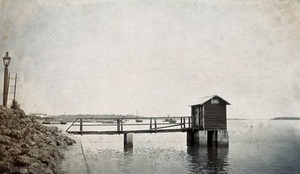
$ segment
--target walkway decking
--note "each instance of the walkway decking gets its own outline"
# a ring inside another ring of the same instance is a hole
[[[89,135],[96,134],[105,135],[122,134],[133,133],[137,134],[146,133],[162,133],[179,132],[186,132],[191,130],[191,128],[185,128],[183,129],[173,129],[157,130],[137,130],[121,131],[67,131],[68,133],[75,134],[79,134],[83,135],[84,134],[86,135],[91,134]]]
[[[77,118],[69,127],[66,132],[73,134],[88,135],[102,135],[125,134],[132,133],[136,134],[147,133],[157,133],[180,132],[185,132],[195,130],[192,126],[191,121],[191,116],[185,116],[183,117],[149,117],[127,118]]]

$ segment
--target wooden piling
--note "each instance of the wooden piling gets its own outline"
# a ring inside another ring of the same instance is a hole
[[[218,130],[217,133],[217,143],[218,147],[228,147],[229,145],[229,140],[228,131],[226,130]]]
[[[80,130],[82,136],[83,128],[83,123],[81,118],[80,121]]]
[[[187,131],[187,146],[194,146],[194,132],[192,131]]]
[[[124,149],[131,148],[133,148],[133,133],[125,133],[124,136]]]

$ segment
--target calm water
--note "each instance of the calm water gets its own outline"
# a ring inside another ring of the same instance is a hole
[[[281,121],[259,120],[230,120],[228,123],[229,139],[230,141],[229,148],[191,148],[186,146],[186,133],[143,134],[134,134],[134,148],[131,150],[123,150],[123,135],[92,135],[76,136],[82,143],[88,166],[90,173],[96,174],[101,173],[114,173],[151,174],[158,173],[158,174],[205,173],[300,173],[300,121]],[[81,169],[87,166],[81,161]],[[73,160],[76,164],[76,159],[66,159],[70,162]],[[80,171],[76,170],[78,174],[87,169]],[[71,169],[69,173],[74,173]],[[72,153],[72,149],[68,153]]]

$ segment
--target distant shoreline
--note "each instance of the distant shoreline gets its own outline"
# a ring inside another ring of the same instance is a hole
[[[240,118],[227,118],[227,120],[246,120],[248,119]]]
[[[276,118],[272,118],[271,120],[300,120],[300,117],[274,117]]]

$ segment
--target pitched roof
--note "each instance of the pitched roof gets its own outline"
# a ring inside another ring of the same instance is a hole
[[[199,98],[199,100],[198,100],[189,106],[192,106],[201,105],[205,103],[213,98],[217,97],[222,100],[228,105],[230,105],[230,103],[225,100],[217,95],[211,95],[213,96],[208,96]]]

